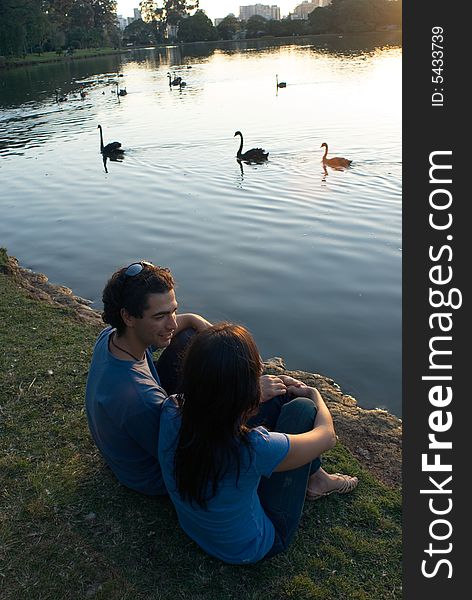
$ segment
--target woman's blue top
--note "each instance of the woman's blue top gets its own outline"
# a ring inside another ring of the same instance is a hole
[[[268,432],[264,427],[257,427],[249,432],[251,455],[245,446],[241,444],[240,455],[240,471],[238,480],[236,468],[230,468],[218,485],[217,494],[207,502],[206,508],[202,508],[195,502],[190,503],[182,500],[176,488],[174,473],[174,458],[181,422],[179,410],[171,396],[164,402],[161,415],[158,454],[165,484],[176,510],[181,527],[207,553],[231,564],[252,563],[264,557],[273,545],[275,532],[274,527],[262,508],[257,491],[261,476],[269,477],[275,468],[287,455],[289,448],[289,441],[286,433]]]

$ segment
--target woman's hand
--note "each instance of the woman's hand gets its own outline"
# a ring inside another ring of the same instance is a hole
[[[318,407],[318,400],[322,398],[319,393],[315,388],[302,384],[301,386],[297,385],[291,385],[287,387],[287,392],[295,397],[303,397],[311,399]]]
[[[290,376],[284,375],[279,375],[279,377],[286,386],[305,387],[307,387],[305,383]]]
[[[283,381],[281,377],[276,376],[272,375],[262,375],[260,377],[261,403],[266,402],[277,396],[285,394],[287,390],[287,388]]]

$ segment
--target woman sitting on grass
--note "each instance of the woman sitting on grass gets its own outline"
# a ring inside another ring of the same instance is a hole
[[[189,348],[183,367],[182,393],[167,399],[162,408],[159,441],[159,458],[166,487],[175,506],[180,523],[185,532],[209,554],[231,564],[250,563],[273,556],[287,548],[297,529],[305,498],[317,499],[333,492],[346,493],[357,487],[357,478],[339,474],[329,475],[320,466],[320,454],[336,445],[336,438],[330,413],[317,390],[299,382],[286,388],[293,399],[282,405],[274,433],[262,427],[249,428],[247,420],[258,412],[260,398],[259,378],[262,370],[260,355],[251,334],[242,326],[222,323],[211,327],[196,335]]]

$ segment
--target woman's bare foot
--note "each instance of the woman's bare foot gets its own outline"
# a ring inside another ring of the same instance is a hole
[[[358,485],[358,479],[359,478],[337,473],[333,474],[329,474],[320,467],[316,472],[311,475],[308,481],[306,496],[307,500],[316,500],[332,493],[338,493],[343,494],[351,492]]]

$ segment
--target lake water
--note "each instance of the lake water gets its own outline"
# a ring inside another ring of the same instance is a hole
[[[125,55],[27,68],[0,73],[0,243],[25,266],[87,298],[99,309],[104,282],[114,270],[141,258],[171,267],[176,277],[181,310],[201,313],[212,321],[227,320],[243,323],[254,333],[263,357],[284,356],[288,368],[318,372],[333,378],[365,408],[380,407],[401,414],[401,48],[392,33],[389,39],[379,36],[305,38],[294,43],[266,41],[137,50]],[[239,164],[235,159],[239,139],[232,136],[237,129],[244,133],[246,149],[259,145],[271,153],[264,165]],[[103,127],[105,142],[120,140],[126,152],[123,162],[108,161],[106,174],[99,149],[98,123]],[[320,143],[328,142],[331,156],[345,156],[354,162],[346,172],[322,168]],[[168,85],[167,71],[183,76],[187,84],[181,91]],[[54,89],[68,95],[68,101],[56,104]],[[129,93],[119,99],[114,80]],[[78,94],[83,83],[89,95],[83,101]],[[276,74],[288,87],[276,90]]]

